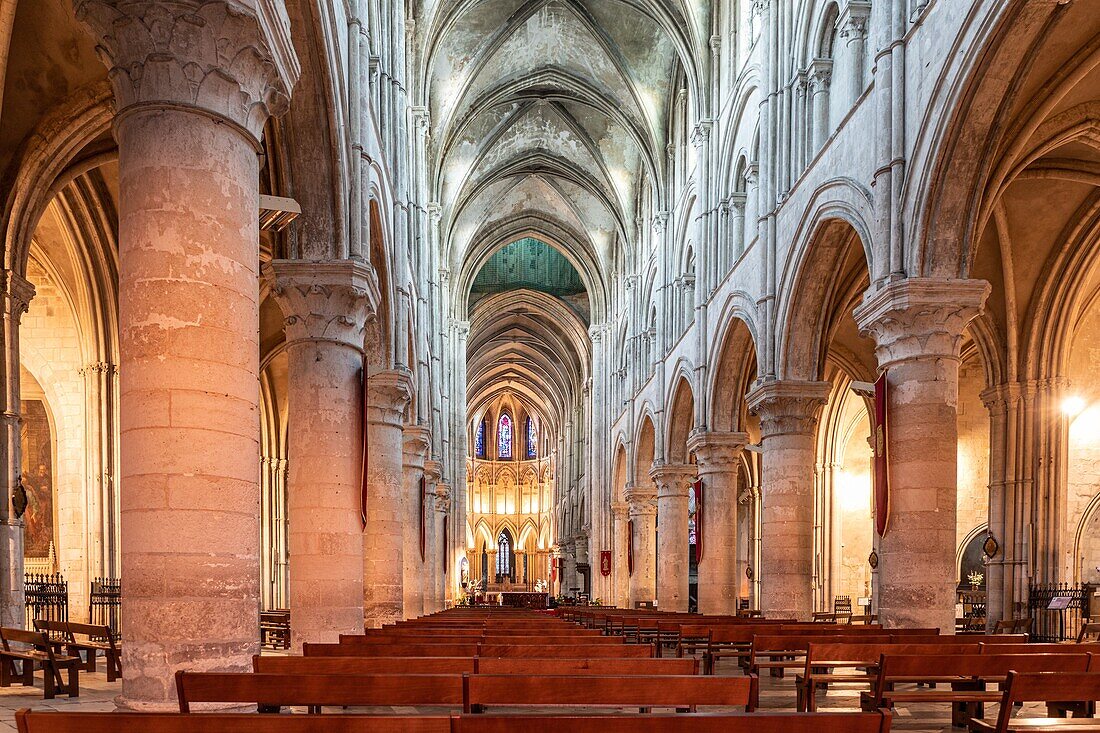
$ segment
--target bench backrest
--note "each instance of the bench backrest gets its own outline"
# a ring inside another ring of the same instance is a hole
[[[538,715],[525,715],[520,719],[513,715],[463,715],[454,719],[452,733],[513,733],[520,727],[525,733],[560,733],[565,730],[574,733],[727,733],[739,731],[750,733],[820,733],[824,728],[821,713],[757,713],[746,714],[718,714],[680,715],[673,714],[637,715],[552,716]],[[891,719],[888,713],[873,712],[869,713],[829,713],[827,719],[828,733],[889,733]]]
[[[258,673],[281,674],[321,674],[344,675],[395,674],[455,674],[472,673],[476,671],[476,657],[383,657],[267,656],[255,655],[253,659],[253,671]]]
[[[955,676],[988,678],[1006,676],[1009,671],[1026,672],[1086,672],[1090,663],[1090,655],[1016,654],[964,654],[952,653],[936,655],[903,655],[884,653],[880,661],[879,673],[875,689],[876,699],[880,700],[894,678],[942,678]]]
[[[15,714],[19,733],[195,733],[196,729],[208,733],[317,733],[320,723],[315,716],[295,715],[253,715],[214,713],[202,715],[200,729],[194,715],[174,713],[63,712],[35,710],[20,710]],[[337,729],[342,733],[451,733],[451,720],[449,716],[340,715]]]
[[[698,674],[699,662],[696,658],[646,658],[632,659],[616,658],[594,659],[548,659],[479,657],[476,672],[483,674],[560,675],[693,675]]]
[[[462,704],[462,676],[437,674],[313,675],[297,674],[207,673],[178,671],[175,675],[180,712],[189,712],[191,705],[197,703],[233,703],[272,706],[300,706],[317,705],[340,706],[366,706],[423,705],[458,706]]]
[[[1051,654],[1078,654],[1087,653],[1100,654],[1100,643],[1065,644],[1055,643],[1040,643],[1018,644],[980,643],[980,649],[982,654],[1032,654],[1036,653]]]
[[[11,650],[10,642],[20,643],[30,645],[41,651],[47,651],[52,659],[52,647],[49,642],[45,633],[37,631],[29,631],[21,629],[4,627],[0,629],[0,640],[2,640],[4,650]]]
[[[752,696],[753,677],[685,676],[589,676],[579,683],[571,676],[545,676],[479,674],[463,676],[466,712],[473,706],[564,706],[593,707],[598,706],[639,707],[749,706]]]
[[[1015,703],[1034,702],[1079,702],[1100,700],[1100,673],[1052,673],[1048,672],[1032,673],[1021,673],[1013,671],[1008,675],[998,717],[996,731],[1000,733],[1007,731]]]
[[[478,650],[478,655],[484,657],[524,657],[553,659],[614,658],[647,658],[655,656],[653,646],[649,644],[611,645],[519,645],[481,644]]]
[[[847,642],[837,643],[830,640],[814,641],[809,644],[806,660],[807,669],[817,666],[825,666],[817,663],[823,661],[837,662],[836,666],[848,666],[877,665],[883,654],[906,655],[936,655],[945,653],[943,645],[935,644],[920,644]],[[980,644],[951,646],[952,653],[977,654],[980,650]]]
[[[398,644],[356,645],[313,643],[303,644],[303,656],[414,657],[473,657],[478,655],[478,644]]]

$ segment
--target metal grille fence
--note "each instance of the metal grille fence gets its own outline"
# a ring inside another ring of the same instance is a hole
[[[25,574],[25,585],[26,628],[33,629],[35,620],[68,621],[68,584],[60,574]]]
[[[1088,584],[1073,586],[1066,584],[1050,584],[1036,585],[1032,584],[1029,589],[1029,614],[1033,620],[1032,641],[1043,642],[1057,642],[1076,639],[1082,624],[1089,619],[1092,610],[1090,606],[1095,586]]]
[[[90,596],[90,624],[105,625],[110,627],[117,640],[121,640],[121,580],[114,578],[97,578],[91,583]]]

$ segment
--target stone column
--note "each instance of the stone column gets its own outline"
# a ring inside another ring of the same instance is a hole
[[[426,513],[426,544],[423,580],[425,586],[423,606],[425,614],[435,613],[443,608],[443,554],[445,550],[442,546],[443,530],[436,515],[436,493],[442,472],[442,462],[429,458],[424,465],[425,482],[424,491],[424,502]]]
[[[980,313],[989,291],[988,283],[978,280],[912,278],[892,283],[866,295],[854,314],[863,335],[874,338],[880,368],[888,370],[889,397],[888,402],[889,430],[887,448],[890,467],[890,515],[886,533],[879,541],[878,593],[880,618],[886,627],[938,627],[947,633],[954,628],[957,484],[957,411],[959,354],[966,324]]]
[[[812,585],[815,453],[815,431],[818,414],[830,391],[828,382],[769,381],[759,385],[746,397],[750,410],[760,417],[762,453],[761,485],[763,497],[761,528],[762,543],[760,565],[756,570],[761,578],[761,609],[768,616],[811,620],[813,609]]]
[[[699,613],[735,615],[737,608],[739,578],[737,558],[738,479],[742,450],[749,441],[746,433],[697,431],[689,436],[688,449],[694,453],[698,462],[698,472],[703,488],[703,505],[696,508],[702,517],[702,555],[698,563],[698,591]]]
[[[612,568],[615,596],[610,600],[612,604],[621,607],[628,607],[629,601],[628,541],[629,523],[629,504],[624,501],[613,503],[611,507],[614,521],[614,551]]]
[[[363,547],[361,517],[362,417],[361,380],[364,327],[378,300],[377,278],[369,265],[348,260],[323,262],[279,260],[270,263],[263,272],[284,315],[288,364],[288,443],[289,473],[287,493],[289,524],[290,596],[292,648],[299,654],[304,642],[336,642],[339,634],[362,633],[363,607]]]
[[[12,271],[7,271],[4,286],[3,323],[4,357],[2,363],[4,378],[3,435],[6,447],[1,458],[5,464],[3,478],[4,499],[0,501],[0,560],[3,564],[0,574],[0,622],[9,627],[23,628],[25,623],[24,564],[24,525],[21,514],[17,514],[13,501],[21,481],[22,467],[19,338],[19,328],[22,315],[27,312],[36,290],[29,281]]]
[[[580,590],[577,592],[584,592],[584,577],[580,570],[581,566],[589,563],[588,549],[589,543],[589,538],[585,535],[581,535],[577,537],[574,545],[575,549],[575,584]],[[592,579],[592,569],[590,565],[589,570],[589,578]],[[590,589],[591,594],[595,592],[594,587]]]
[[[176,2],[75,0],[76,16],[91,30],[110,73],[117,111],[113,130],[119,146],[119,309],[122,567],[127,668],[120,705],[137,709],[175,709],[175,669],[247,670],[258,645],[260,502],[258,292],[258,154],[265,120],[284,110],[299,72],[283,4],[252,0],[180,0]]]
[[[656,598],[656,540],[657,492],[651,481],[646,480],[644,485],[627,484],[624,494],[629,507],[629,519],[633,524],[633,567],[628,586],[628,608],[634,608],[638,602],[653,602]]]
[[[403,597],[405,504],[402,493],[403,433],[404,414],[412,393],[411,373],[406,370],[390,370],[372,374],[367,381],[367,469],[366,526],[364,532],[364,615],[366,628],[377,628],[404,618]]]
[[[426,427],[415,425],[406,425],[403,432],[403,499],[405,510],[403,556],[404,563],[403,582],[404,618],[416,618],[424,614],[426,594],[430,591],[429,572],[425,566],[429,520],[434,521],[434,508],[430,506],[425,494],[429,487],[420,485],[425,473],[425,464],[431,445],[431,433]],[[425,552],[422,559],[420,538],[421,522],[424,522]]]
[[[848,103],[854,106],[864,89],[865,44],[871,9],[870,0],[848,0],[837,22],[841,37],[845,39],[849,52],[850,64],[848,82]]]
[[[810,159],[819,152],[830,135],[829,92],[831,81],[833,60],[829,59],[815,59],[810,66],[810,89],[812,101],[812,149],[809,155]]]
[[[697,474],[695,465],[656,463],[653,467],[650,474],[657,488],[657,534],[658,538],[657,559],[660,569],[657,579],[657,596],[659,609],[663,611],[687,612],[688,608],[689,580],[689,500],[690,484]]]
[[[560,592],[564,595],[574,594],[573,588],[577,586],[577,576],[576,543],[572,538],[562,544],[563,554],[562,588]]]
[[[440,483],[435,486],[433,500],[430,504],[434,510],[434,530],[436,537],[441,539],[444,533],[444,528],[449,519],[452,503],[452,492],[448,485]],[[443,558],[442,554],[437,554],[434,560],[436,568],[434,586],[434,610],[444,610],[446,589],[444,585],[445,579],[442,566]],[[457,572],[457,569],[448,569],[452,572]],[[446,552],[447,548],[443,547],[441,551]]]

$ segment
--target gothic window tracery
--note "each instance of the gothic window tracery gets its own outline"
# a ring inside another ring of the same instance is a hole
[[[526,459],[533,459],[537,457],[537,433],[534,422],[531,417],[527,417],[526,422]]]
[[[502,413],[499,419],[498,424],[497,436],[498,442],[498,459],[511,459],[513,456],[513,429],[511,417],[506,413]]]

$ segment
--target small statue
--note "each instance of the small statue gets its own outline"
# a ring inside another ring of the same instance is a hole
[[[12,492],[12,507],[17,519],[22,518],[28,506],[28,494],[20,476]]]

